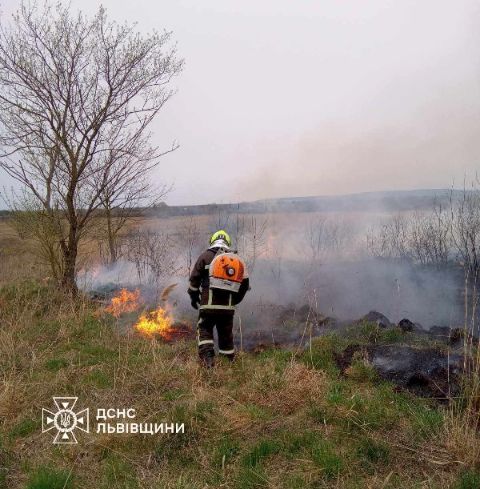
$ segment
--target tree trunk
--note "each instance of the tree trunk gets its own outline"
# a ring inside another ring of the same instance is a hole
[[[71,225],[68,239],[68,243],[62,243],[63,260],[64,262],[62,279],[61,284],[63,289],[74,296],[76,295],[78,290],[76,282],[76,266],[78,251],[78,239],[76,226]]]
[[[76,276],[76,268],[77,246],[75,245],[73,249],[67,248],[66,252],[64,252],[64,268],[61,285],[65,290],[75,296],[78,291],[75,278]]]
[[[109,263],[112,264],[116,262],[117,260],[116,234],[113,228],[112,221],[113,217],[111,211],[108,207],[106,210],[107,228],[107,234],[109,253]]]

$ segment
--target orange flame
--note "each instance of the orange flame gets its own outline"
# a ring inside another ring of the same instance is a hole
[[[166,339],[172,339],[175,331],[172,327],[172,319],[164,308],[159,307],[156,310],[142,314],[138,320],[134,327],[139,333],[148,337],[154,337],[155,335],[159,335]]]
[[[140,292],[138,289],[134,291],[129,291],[125,288],[120,291],[118,295],[114,296],[111,300],[111,304],[105,308],[106,312],[111,314],[117,318],[124,313],[130,313],[135,311],[139,308],[139,304]]]

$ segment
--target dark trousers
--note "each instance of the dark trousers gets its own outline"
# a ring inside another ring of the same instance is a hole
[[[234,355],[233,330],[233,314],[223,313],[225,312],[200,311],[197,326],[197,332],[198,350],[200,358],[203,359],[215,356],[214,350],[213,329],[216,326],[218,337],[218,353],[225,356],[233,361]]]

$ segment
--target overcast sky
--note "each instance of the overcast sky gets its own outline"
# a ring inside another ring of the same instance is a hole
[[[456,0],[367,0],[363,1],[221,0],[104,0],[110,18],[138,22],[138,30],[165,29],[173,31],[180,55],[186,59],[185,71],[174,82],[179,91],[161,113],[154,127],[155,141],[167,147],[176,138],[181,148],[166,157],[154,177],[157,182],[173,183],[174,189],[166,200],[170,204],[225,202],[281,196],[336,194],[381,190],[448,187],[480,169],[480,2]],[[93,13],[100,4],[92,0],[71,0],[72,7]],[[8,15],[19,4],[11,0],[0,0],[3,15]],[[0,184],[9,184],[4,174],[0,174]]]

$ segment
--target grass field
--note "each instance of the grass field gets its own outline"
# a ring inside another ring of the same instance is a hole
[[[329,487],[352,488],[480,488],[478,449],[467,443],[478,443],[480,438],[456,439],[448,409],[394,390],[392,386],[378,380],[369,366],[359,361],[342,377],[333,362],[333,352],[345,344],[346,340],[333,337],[315,340],[310,351],[296,355],[286,350],[268,350],[259,354],[241,354],[233,365],[223,364],[208,372],[197,365],[194,342],[181,341],[171,345],[132,335],[119,335],[112,318],[101,313],[95,305],[81,300],[72,302],[33,281],[3,287],[0,293],[2,320],[0,335],[0,365],[2,374],[0,413],[2,426],[0,487],[38,489],[77,488],[255,488],[259,487],[280,488]],[[185,434],[80,434],[78,446],[54,446],[50,434],[41,434],[41,407],[50,407],[52,396],[76,396],[93,410],[99,407],[135,407],[139,422],[185,422]]]
[[[197,364],[195,341],[181,341],[169,344],[131,334],[121,334],[113,317],[105,313],[101,306],[81,296],[73,301],[51,287],[46,269],[30,255],[28,244],[18,239],[4,222],[0,221],[0,489],[213,488],[439,488],[480,489],[480,434],[473,432],[463,419],[460,411],[396,390],[393,386],[378,379],[371,367],[359,358],[343,376],[334,362],[334,355],[351,342],[366,341],[362,336],[369,328],[368,324],[351,337],[325,337],[314,340],[305,353],[273,348],[259,353],[240,353],[235,364],[221,363],[209,372]],[[90,433],[80,433],[78,446],[52,445],[52,433],[42,433],[42,408],[52,409],[52,396],[79,396],[79,408],[135,408],[138,422],[151,423],[172,422],[185,424],[184,434],[119,434],[97,433],[92,419]],[[380,342],[400,341],[392,335],[377,337]]]

